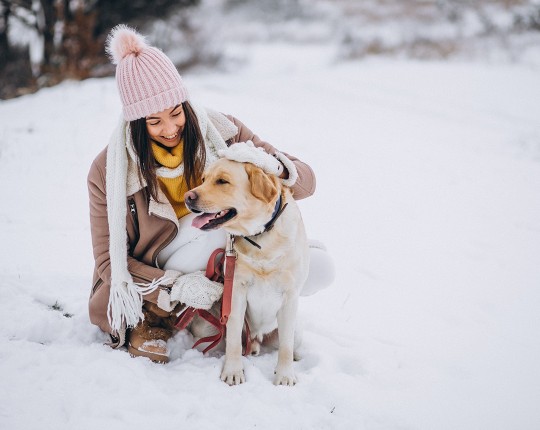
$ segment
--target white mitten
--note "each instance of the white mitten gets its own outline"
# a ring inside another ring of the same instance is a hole
[[[182,303],[195,308],[208,310],[221,296],[223,292],[223,284],[209,280],[202,271],[197,271],[189,274],[185,274],[177,278],[172,287],[170,295],[172,301],[178,301]]]
[[[282,163],[276,158],[268,153],[261,147],[256,147],[251,140],[246,142],[240,142],[233,144],[229,147],[227,149],[219,150],[218,154],[220,157],[239,162],[249,162],[259,167],[268,174],[279,176],[283,173],[284,167]]]

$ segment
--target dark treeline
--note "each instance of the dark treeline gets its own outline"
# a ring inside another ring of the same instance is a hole
[[[65,79],[81,79],[109,75],[113,70],[104,52],[104,43],[109,30],[119,23],[127,23],[138,27],[150,19],[166,16],[171,10],[196,5],[200,0],[76,0],[38,0],[0,0],[0,82],[0,100],[33,91],[39,88],[54,85]],[[15,23],[30,31],[36,32],[43,44],[43,55],[41,63],[31,65],[28,46],[16,46],[10,39],[10,26]]]

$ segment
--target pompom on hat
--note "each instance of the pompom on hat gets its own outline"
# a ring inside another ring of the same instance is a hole
[[[116,68],[116,80],[123,107],[124,120],[129,121],[139,119],[175,106],[182,103],[188,99],[188,92],[176,68],[169,58],[159,49],[148,45],[144,37],[133,29],[125,25],[121,24],[112,29],[106,41],[106,51]]]

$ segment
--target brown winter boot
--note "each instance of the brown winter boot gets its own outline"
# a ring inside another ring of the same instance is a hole
[[[169,313],[164,314],[164,311],[158,308],[159,316],[152,312],[153,308],[145,304],[143,311],[145,318],[135,327],[129,332],[128,351],[133,357],[142,356],[149,358],[156,363],[167,363],[169,360],[169,352],[167,346],[167,340],[172,337],[173,331],[171,327]]]

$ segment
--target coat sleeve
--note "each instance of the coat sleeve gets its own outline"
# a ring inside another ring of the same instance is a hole
[[[89,194],[89,201],[90,223],[93,252],[97,274],[104,283],[110,285],[111,279],[111,273],[109,249],[109,228],[107,214],[106,192],[105,181],[104,162],[98,162],[99,157],[106,157],[102,152],[93,163],[90,169],[87,182]],[[128,269],[132,276],[135,282],[144,283],[148,283],[163,276],[165,272],[157,268],[143,263],[128,255]],[[156,303],[159,290],[153,292],[144,296],[144,299]],[[126,238],[126,247],[130,247],[129,246]]]
[[[295,199],[298,200],[308,197],[314,194],[316,186],[316,180],[315,175],[310,166],[297,158],[286,153],[282,153],[293,162],[296,167],[298,174],[298,178],[296,182],[292,187],[293,194]],[[230,115],[226,115],[228,119],[232,121],[237,126],[238,130],[237,135],[232,138],[232,143],[243,142],[250,140],[258,147],[263,147],[269,154],[274,155],[275,152],[280,151],[267,142],[262,140],[240,121],[236,118]]]

